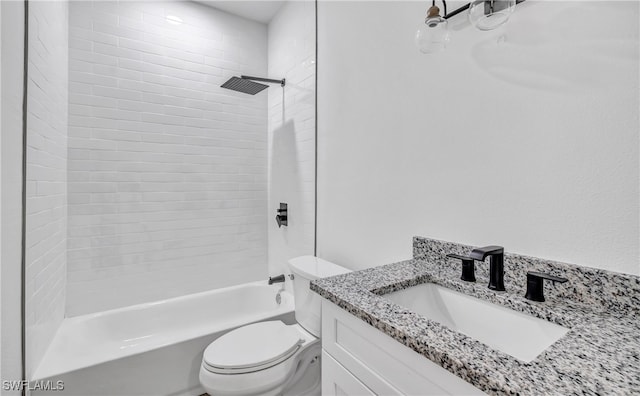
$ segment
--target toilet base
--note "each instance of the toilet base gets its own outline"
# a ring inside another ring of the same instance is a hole
[[[297,382],[286,389],[282,394],[284,396],[321,396],[321,349],[318,344],[318,348],[313,355],[309,357],[310,361],[305,373]]]

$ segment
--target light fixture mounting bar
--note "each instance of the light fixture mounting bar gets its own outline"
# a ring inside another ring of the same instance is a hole
[[[467,3],[467,4],[462,6],[448,14],[445,11],[445,15],[443,17],[444,19],[448,19],[470,8],[471,3]],[[516,5],[524,1],[526,0],[516,0]],[[442,1],[446,11],[446,2],[447,1],[443,0]],[[490,2],[493,0],[485,0]]]
[[[443,18],[448,19],[470,8],[471,3],[467,3],[467,4],[462,6],[455,10],[443,16]]]

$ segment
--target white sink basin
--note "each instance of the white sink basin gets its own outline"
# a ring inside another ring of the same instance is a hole
[[[551,345],[567,333],[569,329],[547,321],[534,317],[430,283],[426,283],[399,291],[390,293],[383,296],[393,302],[410,310],[442,324],[455,331],[462,333],[483,343],[494,349],[501,351],[525,362],[530,362]]]

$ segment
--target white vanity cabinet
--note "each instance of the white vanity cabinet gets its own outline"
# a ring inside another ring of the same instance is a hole
[[[485,395],[480,390],[359,319],[323,298],[322,305],[322,394],[329,396],[396,395]]]

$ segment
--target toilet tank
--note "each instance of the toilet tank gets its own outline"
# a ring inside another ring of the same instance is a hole
[[[311,256],[301,256],[289,260],[289,266],[294,276],[293,282],[296,320],[302,327],[317,337],[320,337],[321,320],[320,316],[321,310],[321,297],[316,293],[310,290],[310,282],[314,280],[318,279],[351,272],[350,270],[317,257]]]

